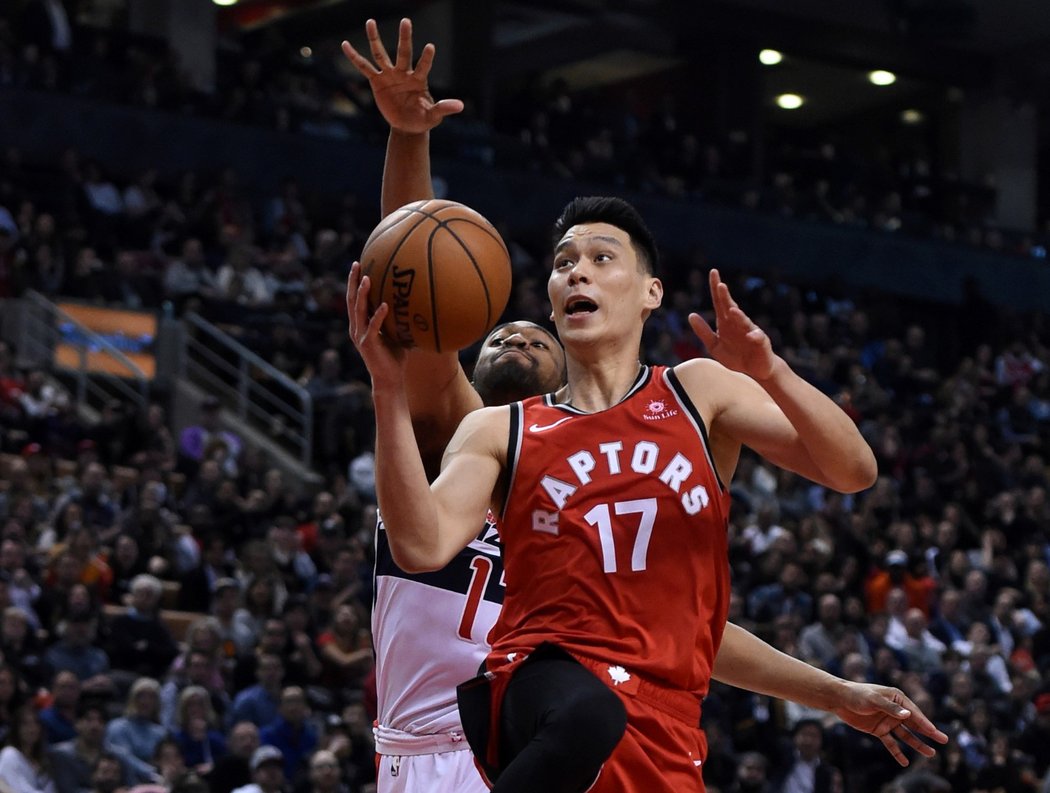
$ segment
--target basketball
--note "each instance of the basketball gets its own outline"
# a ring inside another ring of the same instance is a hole
[[[410,203],[386,216],[369,236],[360,255],[362,274],[370,277],[369,307],[372,312],[385,301],[391,309],[383,324],[383,334],[402,346],[440,352],[461,350],[484,336],[496,324],[508,301],[511,285],[511,269],[508,248],[492,224],[472,208],[450,200],[431,199]]]

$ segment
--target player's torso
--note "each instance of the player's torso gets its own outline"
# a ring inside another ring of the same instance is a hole
[[[644,369],[631,392],[616,406],[596,414],[583,414],[543,396],[513,406],[508,467],[511,476],[501,533],[505,551],[507,591],[503,613],[495,631],[494,662],[512,652],[526,652],[545,639],[579,654],[627,667],[664,684],[704,693],[727,613],[729,589],[726,530],[729,495],[717,478],[707,447],[703,422],[672,373],[660,367]]]
[[[503,570],[495,525],[489,522],[475,540],[441,571],[423,574],[407,574],[393,562],[385,530],[380,519],[376,535],[376,562],[372,630],[377,659],[377,689],[380,738],[385,729],[420,736],[460,730],[454,687],[475,674],[489,649],[488,634],[499,613],[503,594]]]

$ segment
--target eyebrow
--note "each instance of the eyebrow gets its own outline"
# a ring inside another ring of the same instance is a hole
[[[587,235],[586,240],[605,242],[623,248],[622,242],[615,237],[607,235]],[[565,239],[558,244],[555,249],[556,254],[565,248],[577,242],[580,237],[574,237]]]

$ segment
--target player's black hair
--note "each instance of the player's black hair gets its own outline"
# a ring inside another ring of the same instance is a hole
[[[575,225],[587,223],[608,223],[628,233],[634,246],[640,262],[648,274],[657,275],[659,268],[659,256],[654,238],[638,211],[628,202],[617,197],[599,196],[589,196],[574,198],[564,209],[554,224],[552,232],[552,245],[556,246],[568,230]]]

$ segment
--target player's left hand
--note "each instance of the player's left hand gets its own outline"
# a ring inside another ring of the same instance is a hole
[[[400,22],[396,60],[392,61],[380,38],[376,21],[370,18],[366,23],[366,33],[373,61],[363,56],[347,41],[342,41],[342,50],[345,56],[369,82],[378,109],[392,128],[409,133],[422,133],[434,128],[447,116],[464,110],[463,101],[456,99],[434,100],[429,91],[428,79],[435,53],[434,44],[425,44],[417,64],[412,65],[412,23],[407,17]]]
[[[349,323],[349,337],[361,356],[372,379],[373,389],[384,386],[402,386],[404,379],[404,350],[389,344],[381,333],[382,323],[391,309],[386,302],[381,303],[370,318],[368,312],[368,294],[371,288],[371,279],[362,275],[360,262],[353,262],[348,279],[346,299]]]
[[[898,689],[881,685],[850,682],[848,686],[845,699],[840,706],[831,711],[845,723],[858,730],[872,735],[879,739],[900,766],[909,766],[909,761],[902,750],[901,744],[907,745],[925,757],[933,757],[936,749],[926,741],[945,744],[949,737],[935,727],[910,698]]]
[[[690,313],[689,320],[691,327],[715,360],[730,369],[744,373],[759,381],[766,379],[772,374],[777,357],[773,352],[769,336],[739,308],[716,269],[712,269],[709,276],[710,287],[715,315],[715,329],[698,313]]]

